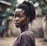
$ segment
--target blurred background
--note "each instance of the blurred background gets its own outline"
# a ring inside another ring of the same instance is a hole
[[[21,32],[19,28],[18,30],[15,26],[14,21],[13,23],[14,15],[13,14],[16,8],[16,6],[24,1],[29,1],[31,4],[32,2],[35,8],[36,17],[35,18],[32,23],[33,24],[29,24],[29,29],[33,31],[35,35],[36,38],[41,38],[45,41],[47,41],[47,0],[0,0],[0,38],[2,38],[6,37],[4,38],[9,37],[14,37],[18,36]],[[8,46],[9,46],[9,45],[8,44]],[[39,44],[39,46],[40,46],[40,45]]]

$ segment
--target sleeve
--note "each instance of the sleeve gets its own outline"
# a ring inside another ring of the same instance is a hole
[[[21,43],[22,41],[21,46],[34,46],[33,40],[28,36],[24,36],[26,35],[22,36],[22,40]]]
[[[24,35],[20,36],[22,37],[18,37],[13,46],[34,46],[33,40],[28,36]]]

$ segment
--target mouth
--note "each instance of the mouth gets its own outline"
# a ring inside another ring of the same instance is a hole
[[[20,24],[19,23],[15,23],[15,26],[19,28],[20,26]]]
[[[19,23],[15,23],[15,25],[19,25]]]

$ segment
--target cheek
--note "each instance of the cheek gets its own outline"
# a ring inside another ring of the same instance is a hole
[[[27,19],[23,17],[23,18],[20,19],[20,23],[23,24],[27,23]]]

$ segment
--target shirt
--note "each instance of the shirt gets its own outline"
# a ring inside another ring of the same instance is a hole
[[[13,46],[35,46],[35,39],[33,33],[30,31],[24,31],[24,32],[20,34],[21,35],[17,37],[16,41],[15,41]]]

